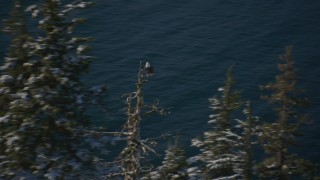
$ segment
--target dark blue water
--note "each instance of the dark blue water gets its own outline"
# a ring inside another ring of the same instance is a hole
[[[95,41],[91,44],[93,48],[92,52],[96,59],[88,76],[84,78],[88,86],[104,83],[109,85],[108,106],[111,115],[105,115],[98,109],[92,109],[90,113],[96,124],[105,126],[112,130],[117,130],[126,119],[121,109],[125,107],[120,95],[134,90],[137,70],[140,61],[150,61],[155,67],[156,73],[145,86],[145,102],[151,102],[158,97],[162,106],[171,108],[171,115],[162,117],[155,116],[144,119],[142,133],[146,137],[154,137],[159,135],[163,132],[179,130],[184,144],[188,146],[191,138],[201,135],[208,127],[206,121],[211,113],[207,99],[215,94],[217,89],[225,79],[225,72],[230,65],[235,64],[234,71],[237,86],[241,91],[244,99],[253,100],[255,113],[267,121],[271,114],[270,108],[259,99],[260,93],[258,86],[272,81],[277,72],[276,65],[279,61],[278,57],[286,45],[294,45],[294,54],[300,78],[300,85],[306,89],[306,95],[314,102],[308,111],[314,122],[312,126],[305,127],[305,135],[303,139],[304,156],[316,161],[320,159],[320,130],[320,89],[320,35],[320,9],[320,1],[280,0],[259,1],[249,0],[238,1],[220,0],[152,0],[95,0],[96,6],[80,15],[87,17],[89,22],[77,30],[81,35],[94,37]],[[0,18],[8,17],[9,2],[5,1],[0,3]],[[1,36],[1,58],[5,50],[7,41]]]

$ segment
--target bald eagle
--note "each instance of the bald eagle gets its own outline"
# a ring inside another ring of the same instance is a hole
[[[145,67],[145,69],[144,69],[147,76],[149,76],[153,75],[154,71],[153,65],[152,67],[149,62],[146,62]]]

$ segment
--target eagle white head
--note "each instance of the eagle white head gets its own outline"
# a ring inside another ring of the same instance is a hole
[[[146,68],[150,68],[151,66],[149,62],[146,62],[145,67]]]

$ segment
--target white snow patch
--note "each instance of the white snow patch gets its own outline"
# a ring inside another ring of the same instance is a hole
[[[36,48],[37,50],[41,50],[45,49],[45,45],[41,44],[36,44]]]
[[[223,89],[225,88],[222,87],[218,88],[219,93],[220,92],[225,90]]]
[[[7,123],[10,119],[10,115],[5,115],[7,116],[0,117],[0,123]]]
[[[16,136],[9,137],[6,142],[7,147],[8,146],[12,146],[13,145],[15,141],[19,140],[21,138],[19,136],[15,135]]]
[[[1,87],[0,90],[0,94],[6,94],[10,92],[10,89],[6,87]]]
[[[66,84],[69,80],[69,79],[65,77],[60,79],[61,84]]]
[[[81,46],[78,46],[77,51],[79,53],[83,52],[86,48],[87,47],[83,45],[79,45]]]
[[[29,96],[29,94],[24,92],[20,92],[16,94],[22,99],[26,100]]]
[[[25,11],[28,12],[34,11],[37,7],[37,5],[31,5],[27,7]]]
[[[16,64],[12,62],[9,62],[5,63],[2,67],[1,65],[0,70],[3,70],[13,68],[15,65]]]
[[[12,76],[8,75],[2,75],[0,78],[0,83],[1,83],[5,84],[3,83],[9,83],[13,82],[14,78]]]

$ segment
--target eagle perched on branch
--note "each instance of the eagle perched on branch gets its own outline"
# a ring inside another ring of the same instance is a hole
[[[147,76],[149,76],[153,75],[154,71],[153,65],[152,67],[149,62],[146,62],[145,67],[144,69]]]

